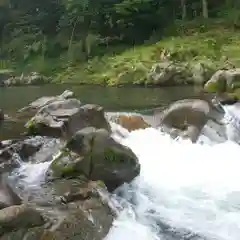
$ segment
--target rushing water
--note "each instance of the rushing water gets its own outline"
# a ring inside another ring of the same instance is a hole
[[[105,240],[130,240],[134,239],[141,240],[239,240],[240,234],[240,180],[239,169],[240,165],[238,157],[240,153],[240,147],[236,142],[229,140],[222,142],[210,135],[216,135],[215,131],[209,131],[207,125],[198,142],[194,144],[187,140],[174,140],[157,129],[151,128],[130,132],[113,123],[112,127],[122,132],[124,137],[115,136],[121,143],[131,148],[138,157],[141,165],[141,174],[130,184],[126,184],[117,189],[111,199],[112,203],[120,213]],[[38,182],[43,179],[48,163],[34,165],[26,164],[20,169],[21,174],[25,176],[25,183],[29,184]],[[235,129],[229,133],[238,131],[232,124],[230,128]],[[227,113],[226,122],[230,119],[231,115]],[[235,112],[230,107],[227,112]]]
[[[155,129],[150,128],[148,129],[135,131],[129,134],[127,138],[122,140],[122,143],[130,147],[137,155],[141,164],[141,172],[139,177],[129,185],[123,186],[116,191],[116,196],[112,197],[114,202],[119,205],[120,213],[106,239],[109,240],[130,240],[134,239],[143,240],[229,240],[239,240],[240,236],[240,180],[239,169],[240,165],[238,157],[240,153],[240,148],[238,144],[230,140],[220,143],[209,141],[209,137],[205,135],[205,141],[194,144],[186,140],[173,140],[167,135]]]
[[[227,138],[223,141],[221,137],[217,136],[216,131],[208,126],[205,127],[203,133],[198,142],[194,144],[187,140],[174,140],[157,129],[149,128],[142,130],[137,130],[130,133],[116,124],[112,124],[112,128],[118,128],[124,137],[115,136],[121,143],[131,148],[138,157],[141,165],[141,174],[130,184],[126,184],[120,187],[111,198],[113,204],[120,213],[105,240],[204,240],[240,240],[240,163],[238,157],[240,153],[240,146],[236,143],[239,139],[239,118],[240,114],[236,108],[232,107],[225,108],[227,114],[225,120],[229,123],[227,129]],[[49,162],[33,164],[25,164],[19,170],[26,184],[35,186],[44,178],[44,174],[48,166]]]

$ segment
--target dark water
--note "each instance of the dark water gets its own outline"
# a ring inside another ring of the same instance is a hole
[[[187,97],[196,96],[198,89],[193,87],[180,87],[158,88],[122,88],[86,86],[57,85],[56,85],[48,85],[37,87],[33,86],[23,87],[0,88],[0,107],[7,112],[15,111],[20,108],[27,105],[30,102],[42,96],[48,96],[61,94],[66,89],[73,91],[80,100],[85,103],[96,103],[102,105],[108,110],[130,110],[150,108],[156,106],[168,104],[171,101]]]
[[[61,94],[66,89],[73,91],[78,99],[79,99],[84,103],[95,103],[103,106],[108,111],[133,111],[149,109],[169,104],[171,102],[180,99],[196,96],[199,90],[195,87],[179,87],[157,88],[122,88],[87,86],[65,85],[47,85],[43,86],[32,86],[22,87],[0,88],[0,109],[3,109],[5,113],[14,118],[16,111],[36,99],[43,96],[49,96]],[[4,139],[10,137],[16,137],[15,135],[22,131],[23,123],[19,122],[9,124],[5,122],[4,128],[0,128],[0,139]]]

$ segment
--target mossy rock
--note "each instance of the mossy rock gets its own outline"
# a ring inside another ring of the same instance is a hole
[[[81,161],[83,160],[81,157],[74,153],[64,148],[64,149],[60,151],[51,164],[49,170],[49,174],[53,177],[70,177],[82,175],[88,175],[90,170],[89,161]]]

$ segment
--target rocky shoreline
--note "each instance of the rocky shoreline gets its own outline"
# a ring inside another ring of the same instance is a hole
[[[229,87],[232,83],[232,78],[234,78],[234,82],[239,75],[240,70],[227,62],[224,62],[221,67],[217,67],[207,61],[206,63],[200,62],[179,62],[166,60],[153,64],[148,70],[139,68],[133,69],[130,71],[119,73],[118,77],[120,85],[116,86],[127,86],[132,85],[150,87],[178,86],[191,85],[207,86],[207,91],[214,90],[214,86],[208,84],[214,81],[222,82],[221,78],[226,78],[228,82],[228,89],[232,91],[232,87]],[[21,76],[17,76],[13,70],[4,69],[0,71],[0,87],[20,86],[35,85],[40,85],[52,83],[67,83],[65,79],[61,79],[56,82],[54,80],[54,75],[50,78],[43,75],[37,72],[32,72],[28,74],[21,73]],[[105,85],[104,82],[89,81],[89,83],[80,79],[79,84],[83,83],[87,85]],[[234,88],[240,87],[234,83]],[[224,88],[220,82],[221,88]]]
[[[0,172],[1,176],[0,187],[0,239],[13,239],[42,240],[53,239],[64,240],[70,239],[99,240],[104,238],[111,227],[116,213],[108,198],[113,191],[124,183],[129,183],[140,174],[140,167],[137,156],[128,147],[124,146],[113,137],[114,133],[125,138],[120,132],[113,128],[113,124],[118,124],[125,129],[126,135],[135,130],[153,127],[153,124],[141,115],[107,115],[101,106],[93,104],[82,104],[80,100],[76,99],[71,91],[66,90],[60,96],[48,96],[40,98],[18,111],[18,118],[26,117],[30,120],[25,124],[26,133],[20,138],[7,140],[0,142]],[[155,128],[169,133],[174,138],[178,136],[189,139],[194,142],[198,139],[199,134],[209,119],[221,120],[224,114],[216,109],[212,101],[201,99],[186,99],[175,102],[163,111],[154,113]],[[45,166],[45,170],[42,183],[36,188],[28,184],[21,185],[21,179],[9,174],[26,165]],[[0,124],[4,119],[4,113],[0,111],[1,115]]]

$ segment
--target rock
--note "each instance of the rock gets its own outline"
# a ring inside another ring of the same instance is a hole
[[[0,86],[4,86],[4,81],[9,78],[13,76],[14,75],[14,71],[10,69],[4,69],[0,70]]]
[[[136,157],[130,149],[118,143],[113,139],[108,131],[104,129],[97,129],[92,127],[88,127],[78,131],[66,145],[65,149],[52,163],[50,167],[50,172],[53,176],[58,177],[81,175],[82,174],[89,179],[94,181],[99,180],[103,181],[107,187],[109,191],[112,191],[123,183],[132,181],[140,172],[140,166]]]
[[[49,82],[49,79],[46,77],[36,72],[32,72],[26,79],[26,84],[29,85],[40,85],[45,84]]]
[[[4,209],[0,210],[0,235],[2,235],[8,232],[10,232],[14,230],[25,228],[35,227],[36,226],[40,226],[44,224],[44,220],[40,213],[36,210],[32,208],[22,205],[14,205],[16,206],[11,206]]]
[[[184,84],[184,82],[186,82],[189,77],[185,67],[182,65],[171,62],[164,62],[160,63],[154,64],[148,75],[148,83],[152,83],[154,85],[168,86],[173,85]]]
[[[32,137],[21,140],[14,140],[12,144],[8,145],[0,150],[0,173],[7,171],[9,171],[15,168],[20,166],[20,162],[23,161],[23,162],[27,161],[39,152],[44,146],[49,144],[50,143],[52,139],[39,136],[35,136],[37,137]],[[51,153],[50,149],[48,152],[43,154],[47,157],[47,153]],[[38,160],[38,162],[41,158],[41,156],[37,156]]]
[[[190,66],[190,70],[192,74],[192,79],[193,83],[202,85],[203,84],[211,77],[213,73],[214,73],[212,68],[205,64],[198,62],[200,63],[193,64],[195,65]]]
[[[190,84],[199,84],[201,85],[205,83],[212,75],[214,70],[213,69],[209,64],[204,64],[199,62],[197,63],[187,63],[189,64],[182,63],[178,63],[169,61],[165,61],[165,62],[158,63],[153,65],[148,75],[147,85],[148,84],[164,86],[170,86]]]
[[[49,198],[53,200],[50,206],[35,200],[28,204],[40,206],[41,214],[45,219],[45,225],[34,227],[29,227],[20,229],[18,228],[13,231],[4,234],[5,239],[28,240],[45,239],[66,240],[70,239],[101,240],[106,236],[112,224],[114,213],[108,205],[108,201],[102,197],[107,196],[106,189],[102,182],[90,182],[85,179],[75,178],[69,179],[57,179],[54,181],[49,181],[44,184],[42,189],[37,193],[43,191],[43,201],[48,201]]]
[[[217,93],[226,92],[230,92],[239,87],[240,87],[240,68],[235,68],[237,69],[225,70],[218,70],[205,85],[204,87],[205,91],[210,92]]]
[[[194,143],[197,139],[202,129],[208,120],[211,110],[209,103],[203,100],[195,99],[185,99],[181,100],[175,102],[166,109],[163,113],[161,117],[160,125],[164,127],[168,131],[172,129],[176,129],[181,130],[184,136],[189,136]]]
[[[7,179],[7,177],[4,173],[0,178],[0,209],[2,209],[8,207],[12,205],[19,205],[21,204],[21,200],[19,197],[11,187],[8,182]]]
[[[26,107],[23,108],[18,111],[18,113],[28,113],[28,115],[34,115],[38,110],[47,105],[54,102],[55,101],[67,99],[72,98],[74,94],[70,91],[69,90],[65,90],[61,95],[55,96],[48,96],[42,97],[36,100],[31,103]]]
[[[49,83],[49,78],[45,77],[47,76],[40,75],[42,74],[35,72],[33,72],[28,75],[29,76],[24,76],[24,74],[20,75],[22,76],[15,77],[17,76],[12,76],[4,81],[3,80],[4,86],[13,86],[30,85],[42,85],[48,83]]]
[[[144,129],[150,127],[150,125],[146,122],[145,121],[143,117],[139,115],[121,115],[119,116],[113,116],[112,119],[114,122],[120,125],[129,131],[133,131],[139,129]]]
[[[220,95],[219,93],[216,97],[218,102],[222,105],[231,105],[236,103],[237,101],[238,103],[238,99],[237,96],[233,95],[235,94],[222,93]]]
[[[69,99],[65,100],[58,100],[51,103],[41,108],[37,113],[26,125],[27,129],[30,134],[35,134],[56,137],[67,137],[72,136],[79,130],[85,127],[92,126],[98,128],[102,128],[110,130],[110,126],[105,117],[103,108],[100,106],[91,104],[81,105],[80,101],[76,99]]]

